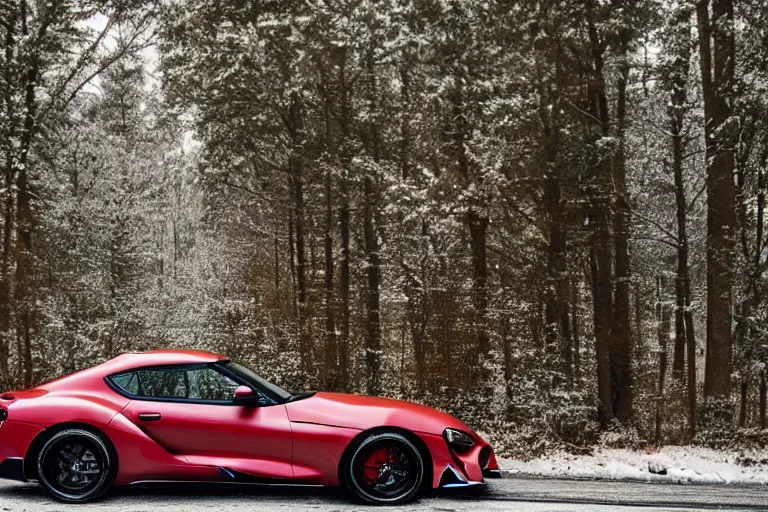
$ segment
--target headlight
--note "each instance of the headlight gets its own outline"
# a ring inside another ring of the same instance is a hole
[[[469,450],[475,446],[475,442],[467,433],[457,430],[448,428],[444,431],[443,435],[449,447],[459,452],[464,452]]]

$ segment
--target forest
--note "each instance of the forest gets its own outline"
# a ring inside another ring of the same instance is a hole
[[[489,437],[502,454],[531,454],[555,448],[579,450],[599,442],[627,445],[695,443],[722,446],[751,439],[766,443],[766,374],[768,362],[768,242],[765,231],[768,148],[768,9],[758,0],[0,0],[0,389],[26,388],[127,352],[161,347],[198,348],[226,353],[290,390],[320,389],[386,396],[424,403],[455,414]]]

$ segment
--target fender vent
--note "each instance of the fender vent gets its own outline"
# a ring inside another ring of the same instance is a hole
[[[491,455],[491,448],[485,445],[481,450],[479,456],[479,464],[481,469],[486,469],[490,461]]]

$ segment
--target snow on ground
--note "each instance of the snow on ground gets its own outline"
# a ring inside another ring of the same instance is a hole
[[[597,448],[592,455],[576,455],[561,453],[527,461],[500,458],[500,466],[506,473],[561,478],[599,479],[706,484],[751,484],[768,485],[768,450],[745,452],[725,452],[702,448],[669,446],[652,453],[622,449]]]

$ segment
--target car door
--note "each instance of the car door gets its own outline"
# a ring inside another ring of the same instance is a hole
[[[112,383],[129,394],[132,400],[122,413],[168,452],[183,457],[192,464],[215,466],[228,469],[223,475],[234,475],[238,472],[266,479],[288,479],[293,477],[292,462],[292,435],[285,406],[260,395],[260,403],[256,405],[241,405],[234,402],[234,391],[241,383],[208,365],[144,368],[112,377]]]

